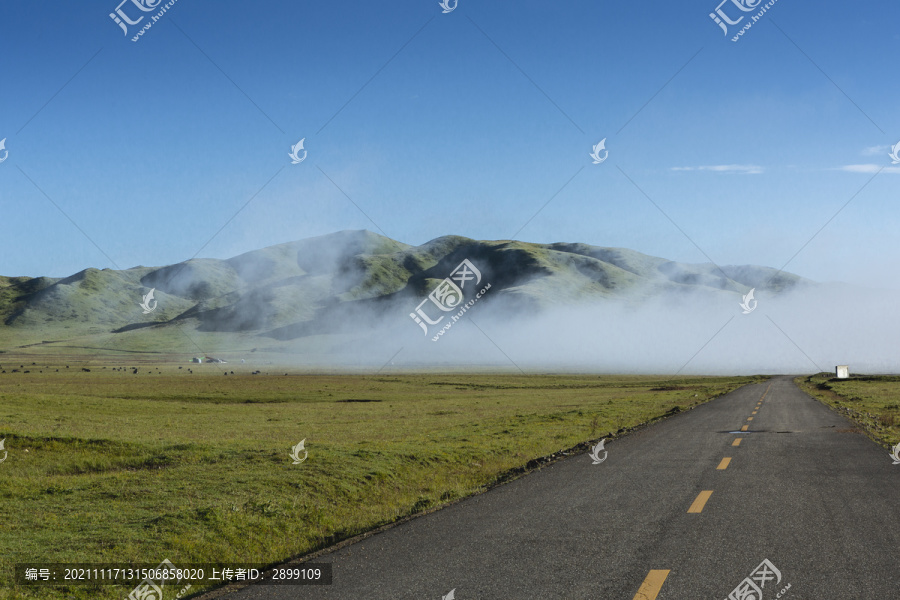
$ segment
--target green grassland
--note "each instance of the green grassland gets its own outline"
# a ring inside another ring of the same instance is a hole
[[[227,561],[270,564],[309,553],[394,521],[439,507],[543,464],[540,459],[603,437],[613,438],[636,426],[701,403],[762,377],[677,377],[557,375],[440,374],[308,375],[267,366],[256,376],[248,365],[179,365],[143,356],[131,363],[93,358],[86,372],[73,361],[51,362],[50,357],[0,357],[0,434],[9,453],[0,470],[0,598],[120,599],[130,586],[15,588],[11,582],[13,564],[39,561],[74,562],[158,563],[167,557],[176,565]],[[287,454],[303,438],[309,455],[295,466]]]
[[[838,380],[828,373],[821,373],[807,377],[799,377],[794,381],[806,392],[834,408],[853,421],[872,439],[888,446],[892,446],[900,442],[900,376],[883,375],[857,376],[847,379]]]

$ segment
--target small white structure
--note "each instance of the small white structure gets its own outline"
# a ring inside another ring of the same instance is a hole
[[[845,379],[849,378],[849,365],[837,365],[835,368],[836,378],[841,379]]]

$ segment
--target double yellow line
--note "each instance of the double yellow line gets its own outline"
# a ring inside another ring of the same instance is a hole
[[[663,584],[671,570],[651,570],[641,585],[633,600],[655,600],[661,590]],[[700,514],[713,493],[713,490],[703,490],[689,507],[687,513]],[[751,415],[756,415],[771,386],[770,382]],[[723,457],[716,470],[726,470],[731,461],[731,457]],[[733,448],[739,446],[743,438],[736,438],[732,444]],[[745,424],[741,428],[741,432],[746,432],[749,426]],[[754,416],[750,416],[747,420],[752,421]]]

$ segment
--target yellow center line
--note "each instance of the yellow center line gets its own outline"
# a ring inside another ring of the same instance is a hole
[[[702,491],[695,500],[689,508],[687,512],[690,513],[701,513],[706,503],[709,499],[713,492],[714,491]]]
[[[662,586],[670,571],[668,570],[651,570],[645,579],[633,600],[655,600],[660,591]]]
[[[725,470],[728,466],[730,464],[731,458],[732,457],[724,457],[719,464],[717,468],[717,470]]]
[[[757,414],[760,408],[763,401],[767,395],[769,390],[771,387],[772,383],[770,382],[759,401],[755,409],[752,413],[753,415]],[[747,431],[747,424],[741,428],[741,431]],[[754,417],[750,416],[747,420],[752,421]]]
[[[756,415],[758,411],[757,412],[756,410],[751,413],[754,415]]]
[[[732,446],[739,446],[741,441],[744,438],[736,438],[732,444]]]

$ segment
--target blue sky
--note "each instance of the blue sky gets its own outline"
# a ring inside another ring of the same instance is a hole
[[[10,155],[0,166],[0,274],[66,276],[82,269],[166,264],[198,256],[225,258],[260,247],[346,229],[368,229],[414,245],[447,234],[547,243],[565,241],[623,247],[680,261],[781,266],[802,249],[785,269],[818,280],[897,287],[900,167],[887,154],[900,139],[900,82],[892,65],[900,47],[900,5],[880,0],[861,6],[830,1],[813,4],[779,0],[735,43],[709,17],[718,0],[673,3],[596,0],[559,3],[462,1],[446,15],[435,0],[376,2],[252,2],[179,0],[135,43],[109,18],[120,1],[35,4],[21,0],[0,6],[0,38],[5,48],[0,97],[0,134]],[[609,157],[592,165],[590,148],[605,137]],[[303,137],[307,159],[294,166],[287,153]],[[132,35],[157,12],[141,13],[130,0],[121,9],[133,19],[147,14]],[[743,14],[729,0],[721,9],[737,19]]]

